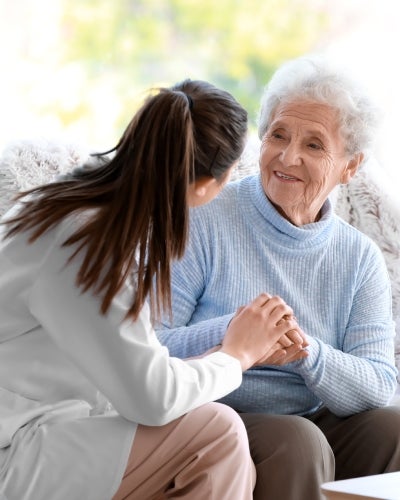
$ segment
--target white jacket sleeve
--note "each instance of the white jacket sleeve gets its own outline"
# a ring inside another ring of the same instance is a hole
[[[124,320],[132,290],[127,285],[115,299],[107,315],[99,314],[100,300],[90,292],[82,293],[74,283],[80,262],[79,256],[69,263],[65,264],[72,252],[72,247],[60,247],[68,235],[61,232],[55,241],[51,240],[29,295],[28,302],[30,310],[60,349],[69,357],[76,366],[107,398],[121,415],[134,422],[149,425],[162,425],[203,404],[220,398],[237,388],[241,384],[242,376],[239,360],[218,351],[201,359],[185,361],[169,356],[168,349],[160,344],[155,335],[150,321],[148,307],[144,307],[136,321]]]

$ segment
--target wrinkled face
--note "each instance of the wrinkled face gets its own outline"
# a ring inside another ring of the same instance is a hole
[[[328,105],[307,101],[296,101],[279,105],[274,114],[270,125],[262,139],[260,159],[260,168],[263,187],[267,196],[283,216],[298,226],[318,220],[320,209],[330,193],[336,185],[348,182],[355,173],[362,158],[362,154],[352,159],[345,153],[345,145],[339,131],[337,111]]]

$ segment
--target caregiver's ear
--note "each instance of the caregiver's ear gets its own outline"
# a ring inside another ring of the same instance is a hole
[[[194,192],[195,192],[197,196],[202,197],[206,196],[209,188],[215,184],[217,183],[216,179],[212,177],[202,177],[194,181]]]
[[[347,184],[357,172],[360,165],[363,162],[364,158],[364,154],[363,153],[359,153],[355,155],[348,161],[348,162],[345,168],[342,173],[340,180],[341,184]]]
[[[189,185],[188,194],[188,198],[189,206],[195,207],[206,203],[215,197],[221,189],[223,185],[219,183],[216,179],[210,176],[202,177],[197,179]]]

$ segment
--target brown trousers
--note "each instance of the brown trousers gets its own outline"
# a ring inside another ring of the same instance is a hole
[[[321,500],[325,498],[321,493],[320,487],[323,482],[400,470],[400,407],[388,407],[368,411],[345,418],[338,418],[325,408],[310,417],[288,416],[260,414],[240,414],[246,426],[253,460],[256,466],[257,480],[254,492],[254,500]]]
[[[250,454],[247,433],[242,421],[236,412],[227,406],[217,403],[209,403],[164,426],[156,427],[138,426],[125,474],[120,487],[112,500],[155,500],[176,498],[190,500],[251,500],[255,481],[255,469]]]

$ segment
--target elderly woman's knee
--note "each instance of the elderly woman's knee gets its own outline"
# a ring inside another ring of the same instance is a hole
[[[360,414],[360,419],[359,428],[364,427],[364,432],[368,434],[369,438],[375,436],[381,443],[381,439],[390,442],[400,448],[400,407],[396,406],[389,406],[382,408],[374,409]]]
[[[279,460],[288,465],[293,462],[297,467],[306,460],[310,463],[315,462],[333,463],[334,459],[332,450],[325,436],[317,426],[306,418],[299,416],[251,414],[240,414],[246,425],[253,457],[256,463],[268,460],[272,456],[275,460]]]
[[[323,462],[330,461],[334,461],[333,451],[322,431],[312,422],[305,418],[296,416],[290,419],[290,424],[286,426],[286,438],[290,443],[290,455],[289,459],[296,463],[300,460],[304,461],[307,456],[307,462],[316,464],[320,459]]]

